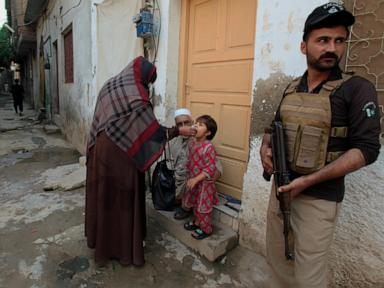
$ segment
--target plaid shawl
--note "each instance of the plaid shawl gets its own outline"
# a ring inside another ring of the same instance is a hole
[[[87,148],[87,153],[96,143],[98,133],[105,131],[108,137],[132,159],[140,171],[146,171],[151,165],[162,153],[166,139],[165,127],[160,126],[153,113],[152,107],[149,99],[148,84],[154,82],[156,78],[156,67],[141,56],[136,58],[125,68],[118,74],[107,81],[102,88],[99,94],[96,105]]]

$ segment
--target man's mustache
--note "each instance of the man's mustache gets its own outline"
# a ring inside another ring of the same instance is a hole
[[[339,57],[335,54],[330,52],[328,52],[326,53],[322,55],[321,55],[319,59],[328,58],[333,58],[337,60],[338,58]]]

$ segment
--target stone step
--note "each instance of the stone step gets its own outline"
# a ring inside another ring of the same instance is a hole
[[[237,246],[238,242],[238,234],[228,227],[214,220],[214,231],[212,235],[202,240],[197,240],[192,237],[190,231],[186,231],[183,226],[186,220],[177,220],[173,218],[174,212],[172,211],[161,211],[154,209],[151,199],[147,199],[147,214],[154,219],[167,230],[167,231],[184,244],[192,249],[212,262],[213,262],[221,256],[225,255],[230,250]]]
[[[52,134],[61,133],[61,131],[59,127],[55,125],[49,124],[46,125],[45,124],[43,128],[46,134]]]

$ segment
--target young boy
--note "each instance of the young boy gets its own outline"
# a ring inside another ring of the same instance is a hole
[[[214,139],[217,129],[217,125],[214,119],[206,114],[197,118],[195,126],[197,130],[195,138],[190,140],[189,147],[189,154],[187,167],[189,175],[186,186],[187,190],[182,199],[182,205],[187,209],[193,208],[193,216],[192,220],[184,224],[185,229],[192,232],[191,236],[199,240],[203,239],[209,236],[213,232],[212,222],[213,206],[218,203],[217,192],[215,184],[212,180],[216,171],[216,152],[213,145],[210,140]]]

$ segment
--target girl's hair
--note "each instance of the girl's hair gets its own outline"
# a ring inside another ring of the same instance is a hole
[[[208,131],[212,133],[206,137],[208,140],[212,140],[214,137],[217,131],[217,126],[216,122],[211,116],[207,115],[203,115],[199,117],[198,117],[195,122],[197,122],[204,123],[206,126]]]

